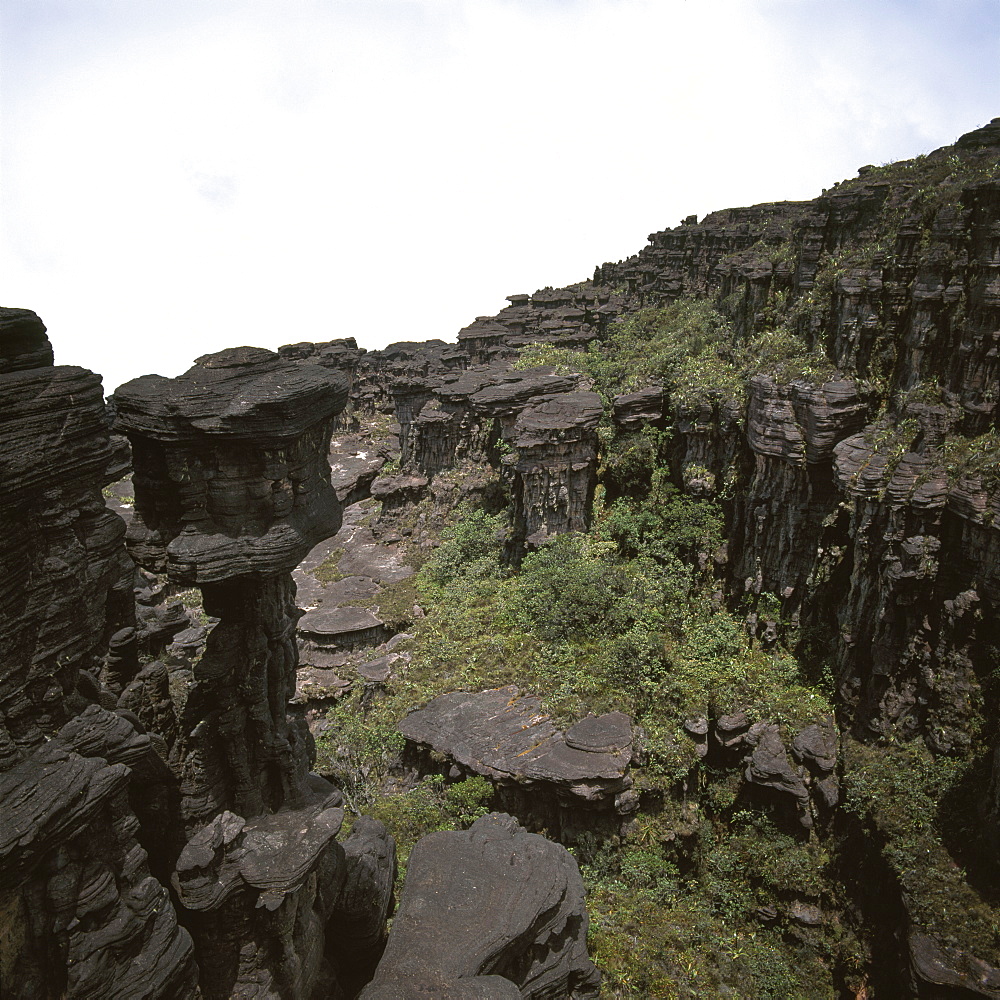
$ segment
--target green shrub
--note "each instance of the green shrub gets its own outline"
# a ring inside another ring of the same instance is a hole
[[[421,574],[425,582],[443,588],[457,579],[466,577],[499,578],[502,574],[503,546],[509,524],[505,514],[491,514],[462,503],[455,511],[456,522],[442,531],[442,543],[422,567]]]
[[[612,503],[598,524],[598,531],[614,541],[622,555],[632,557],[644,555],[666,562],[678,558],[691,564],[700,552],[713,553],[722,545],[724,522],[721,508],[716,501],[697,498],[681,493],[666,482],[641,500],[623,497]]]
[[[513,366],[516,370],[524,370],[539,367],[552,367],[556,373],[561,375],[585,373],[588,368],[588,355],[582,351],[550,344],[534,343],[521,348],[518,353],[518,357]]]
[[[461,826],[466,827],[488,813],[487,805],[494,792],[491,782],[483,776],[476,775],[447,786],[444,795],[445,809]]]
[[[379,798],[390,770],[402,750],[404,742],[393,721],[382,714],[365,711],[360,703],[360,691],[355,691],[327,713],[330,724],[317,741],[317,758],[320,769],[331,776],[344,792],[350,806],[357,812],[370,808]]]
[[[334,549],[326,556],[324,560],[311,571],[311,575],[320,583],[327,584],[336,582],[344,578],[344,574],[339,570],[338,565],[346,552],[341,546]]]

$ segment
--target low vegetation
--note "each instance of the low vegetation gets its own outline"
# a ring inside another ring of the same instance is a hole
[[[812,280],[800,279],[802,235],[786,218],[728,262],[780,276],[770,283],[717,300],[689,297],[622,315],[585,351],[547,343],[523,347],[515,366],[581,374],[602,397],[609,415],[615,395],[661,385],[668,404],[662,421],[625,433],[607,417],[599,429],[601,460],[591,531],[558,537],[530,554],[512,552],[508,516],[467,502],[457,506],[416,576],[377,595],[381,611],[413,634],[404,647],[410,655],[377,698],[354,695],[334,711],[320,745],[321,765],[343,785],[353,807],[381,818],[397,838],[403,863],[417,838],[435,830],[463,828],[491,806],[493,787],[481,777],[451,783],[441,772],[414,784],[402,775],[397,721],[441,693],[513,684],[538,696],[556,723],[564,727],[590,713],[627,711],[638,726],[642,763],[633,768],[640,809],[622,835],[602,840],[586,834],[571,844],[588,889],[591,955],[605,973],[604,996],[616,998],[831,998],[869,995],[869,976],[883,959],[860,914],[872,887],[857,884],[858,843],[896,901],[905,898],[914,922],[949,943],[987,957],[1000,954],[996,863],[986,858],[967,788],[987,780],[986,741],[978,731],[948,758],[888,737],[871,746],[843,737],[839,770],[843,805],[806,832],[786,807],[747,785],[741,766],[700,759],[683,723],[742,710],[753,720],[775,721],[786,741],[808,724],[834,716],[829,627],[783,621],[779,596],[749,594],[739,612],[724,598],[720,573],[738,470],[677,461],[682,420],[714,421],[715,430],[745,419],[748,380],[757,375],[815,386],[843,376],[857,378],[883,410],[866,432],[872,459],[887,481],[910,449],[923,446],[919,406],[958,406],[931,376],[899,379],[895,319],[860,329],[843,358],[826,353],[848,298],[875,304],[884,282],[910,282],[919,263],[946,252],[933,226],[941,212],[960,211],[962,186],[995,175],[996,163],[938,157],[874,167],[829,193],[871,185],[870,217],[856,237],[810,261]],[[954,432],[933,448],[950,489],[967,480],[990,492],[1000,488],[1000,442],[993,431],[973,437]],[[747,612],[777,623],[778,640],[763,645],[748,626]],[[982,687],[995,702],[1000,683],[996,670]],[[830,573],[844,550],[837,541],[826,552]]]

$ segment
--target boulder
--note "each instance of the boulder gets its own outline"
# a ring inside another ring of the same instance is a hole
[[[477,820],[466,832],[435,833],[421,839],[411,853],[403,892],[385,951],[372,982],[362,991],[359,1000],[417,1000],[424,997],[541,1000],[554,997],[595,998],[599,995],[599,973],[586,955],[587,922],[582,881],[575,861],[564,848],[534,834],[527,833],[509,816],[495,813]]]

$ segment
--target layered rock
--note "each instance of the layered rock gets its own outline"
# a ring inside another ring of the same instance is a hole
[[[127,536],[132,553],[146,567],[165,572],[175,583],[200,586],[205,610],[218,619],[197,662],[170,757],[175,773],[181,775],[176,818],[190,836],[175,861],[172,881],[196,940],[204,996],[221,998],[250,992],[261,997],[304,997],[333,980],[325,932],[337,904],[336,886],[344,857],[334,838],[341,823],[340,792],[308,771],[312,744],[304,723],[287,714],[296,679],[298,612],[291,572],[316,543],[339,529],[342,511],[330,482],[326,455],[334,418],[346,402],[347,382],[327,368],[287,361],[266,350],[239,348],[201,358],[195,367],[173,381],[150,375],[126,384],[116,392],[117,415],[133,446],[137,508]]]
[[[543,368],[518,371],[501,362],[488,366],[474,367],[458,375],[400,379],[392,387],[401,433],[401,464],[410,477],[393,489],[412,489],[415,477],[430,477],[452,467],[492,467],[501,473],[513,499],[514,544],[538,545],[550,535],[587,529],[596,474],[597,444],[596,428],[604,408],[597,394],[582,388],[580,376],[561,376]]]
[[[124,523],[106,508],[101,493],[111,452],[99,376],[80,368],[52,365],[52,350],[40,319],[28,310],[0,310],[0,376],[3,380],[3,407],[0,413],[0,507],[5,531],[0,556],[0,617],[4,621],[3,727],[0,731],[0,757],[11,762],[41,742],[76,712],[79,703],[73,699],[81,670],[99,676],[112,634],[132,624],[132,568],[122,549]]]
[[[633,738],[631,721],[623,712],[582,719],[563,734],[540,709],[540,700],[511,686],[477,693],[457,692],[439,696],[398,723],[401,734],[417,748],[442,755],[463,773],[487,776],[497,787],[501,802],[524,821],[571,842],[580,831],[603,825],[615,826],[616,819],[633,813],[638,804],[629,773]]]
[[[508,306],[494,317],[479,317],[458,333],[458,344],[471,358],[474,364],[485,364],[492,361],[513,359],[520,348],[535,344],[554,344],[561,347],[584,348],[604,332],[610,319],[617,314],[623,303],[622,296],[613,290],[588,281],[561,289],[546,288],[532,293],[507,296]]]
[[[125,714],[114,714],[115,693],[99,683],[112,645],[118,650],[113,679],[120,684],[136,671],[135,656],[122,652],[132,635],[132,567],[123,550],[124,523],[104,506],[100,490],[107,482],[111,449],[99,376],[80,368],[53,365],[52,350],[40,319],[28,310],[4,309],[0,311],[0,473],[0,620],[3,624],[0,676],[0,933],[0,990],[14,1000],[53,996],[186,999],[194,993],[196,976],[191,939],[179,926],[165,888],[151,875],[131,799],[138,783],[153,784],[165,766]]]
[[[468,831],[431,834],[419,841],[411,854],[399,909],[374,980],[361,992],[361,1000],[416,1000],[420,997],[540,1000],[557,997],[580,1000],[598,997],[599,975],[586,954],[587,919],[583,904],[583,886],[575,860],[563,847],[521,829],[509,815],[492,814],[476,821]]]

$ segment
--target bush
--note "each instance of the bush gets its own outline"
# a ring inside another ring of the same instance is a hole
[[[360,692],[355,691],[330,711],[328,717],[330,724],[317,741],[318,766],[341,787],[349,804],[355,812],[364,811],[379,799],[391,767],[403,749],[404,741],[394,722],[374,713],[364,711],[361,705]]]
[[[502,574],[503,547],[509,523],[505,514],[489,514],[466,503],[455,508],[456,523],[444,529],[442,533],[442,543],[421,569],[423,581],[444,588],[457,579],[465,577],[499,578]]]
[[[714,553],[722,545],[724,523],[721,509],[717,501],[695,498],[681,493],[666,482],[642,500],[623,497],[613,502],[599,523],[598,531],[614,541],[622,555],[629,557],[645,555],[666,563],[675,560],[693,562],[698,553]]]

